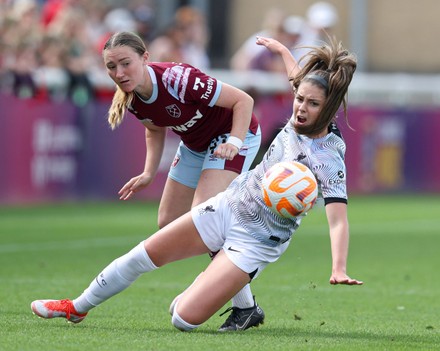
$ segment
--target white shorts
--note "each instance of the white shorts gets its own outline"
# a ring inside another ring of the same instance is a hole
[[[230,260],[239,268],[250,275],[251,279],[255,279],[268,264],[276,261],[282,255],[289,245],[290,240],[285,243],[275,247],[271,247],[264,244],[256,239],[251,235],[240,225],[232,211],[231,211],[224,193],[221,193],[216,196],[194,207],[191,211],[193,221],[202,239],[206,245],[213,253],[223,249]]]
[[[206,169],[213,169],[230,170],[239,174],[249,170],[259,150],[261,142],[261,132],[260,127],[255,135],[248,131],[242,147],[233,160],[227,160],[214,157],[213,153],[218,146],[226,141],[230,134],[221,135],[213,139],[206,151],[200,152],[196,152],[188,148],[181,141],[180,143],[168,174],[168,177],[184,185],[194,189],[196,188],[202,171]]]

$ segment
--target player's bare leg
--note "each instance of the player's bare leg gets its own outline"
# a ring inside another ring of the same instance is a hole
[[[226,170],[212,169],[205,169],[201,174],[194,196],[192,207],[193,207],[205,201],[221,192],[225,190],[229,185],[238,175],[236,172]]]
[[[195,189],[186,186],[168,177],[163,192],[161,199],[158,212],[158,222],[159,228],[163,228],[163,227],[190,210],[194,195]]]
[[[204,201],[222,191],[239,175],[232,171],[219,170],[211,169],[203,170],[194,198],[193,206]],[[252,292],[249,284],[246,284],[232,299],[232,307],[245,310],[256,306]],[[225,329],[226,321],[220,328],[220,330]]]
[[[188,187],[170,178],[167,178],[159,207],[158,216],[158,223],[160,229],[187,212],[193,207],[225,190],[232,181],[238,174],[232,171],[213,169],[207,169],[202,172],[196,189]]]
[[[192,220],[191,213],[187,213],[171,223],[147,239],[144,243],[145,248],[154,264],[159,267],[171,262],[203,254],[209,252],[209,250],[204,243],[199,234]]]
[[[250,281],[249,275],[240,269],[231,262],[222,249],[207,268],[180,297],[176,304],[174,313],[176,313],[186,322],[192,325],[196,326],[201,324],[207,320],[221,308],[239,291]]]

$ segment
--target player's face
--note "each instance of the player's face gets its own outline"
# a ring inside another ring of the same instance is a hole
[[[148,57],[147,55],[141,56],[128,46],[121,46],[105,50],[103,56],[105,65],[107,69],[107,72],[111,79],[125,92],[131,92],[144,83],[144,79],[146,75],[145,65]]]
[[[296,130],[300,132],[307,127],[313,126],[319,117],[320,112],[326,100],[325,91],[320,87],[309,82],[302,82],[299,86],[296,93],[293,106],[294,116],[294,126]]]

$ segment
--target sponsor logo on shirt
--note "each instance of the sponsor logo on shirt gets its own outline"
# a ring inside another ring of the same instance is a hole
[[[203,117],[203,115],[198,109],[196,112],[196,115],[191,118],[191,119],[182,125],[178,126],[173,126],[169,128],[171,129],[178,132],[186,132],[186,131],[197,123],[197,121]]]
[[[213,91],[214,79],[210,78],[209,78],[206,83],[207,83],[206,91],[201,97],[201,99],[206,99],[207,101],[210,97]]]
[[[205,83],[202,82],[199,77],[196,77],[195,82],[193,87],[194,88],[192,89],[197,91],[199,88],[199,87],[203,88],[205,87]]]
[[[343,171],[338,171],[338,178],[340,179],[330,179],[329,182],[331,184],[341,184],[345,183],[345,175]]]

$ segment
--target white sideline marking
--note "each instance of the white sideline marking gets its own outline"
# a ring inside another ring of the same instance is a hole
[[[123,246],[131,241],[134,246],[142,240],[146,239],[146,236],[138,235],[129,235],[131,236],[111,237],[107,237],[61,241],[52,241],[41,243],[13,243],[0,245],[0,253],[38,252],[42,251],[71,250],[75,250],[93,247],[108,247]],[[385,222],[376,223],[372,222],[352,223],[350,226],[350,236],[365,235],[402,235],[402,230],[396,230],[405,222],[405,233],[411,232],[416,236],[421,237],[425,235],[437,234],[440,230],[440,220],[410,220],[406,219],[399,222]],[[307,225],[306,218],[294,236],[301,235],[313,236],[314,235],[328,235],[328,228],[326,224],[317,224]]]
[[[40,243],[15,243],[0,245],[0,253],[12,253],[29,252],[52,251],[57,251],[76,250],[94,247],[107,247],[124,246],[128,243],[132,242],[134,246],[142,240],[146,238],[139,235],[133,236],[108,237],[84,239],[61,241],[52,241]]]

